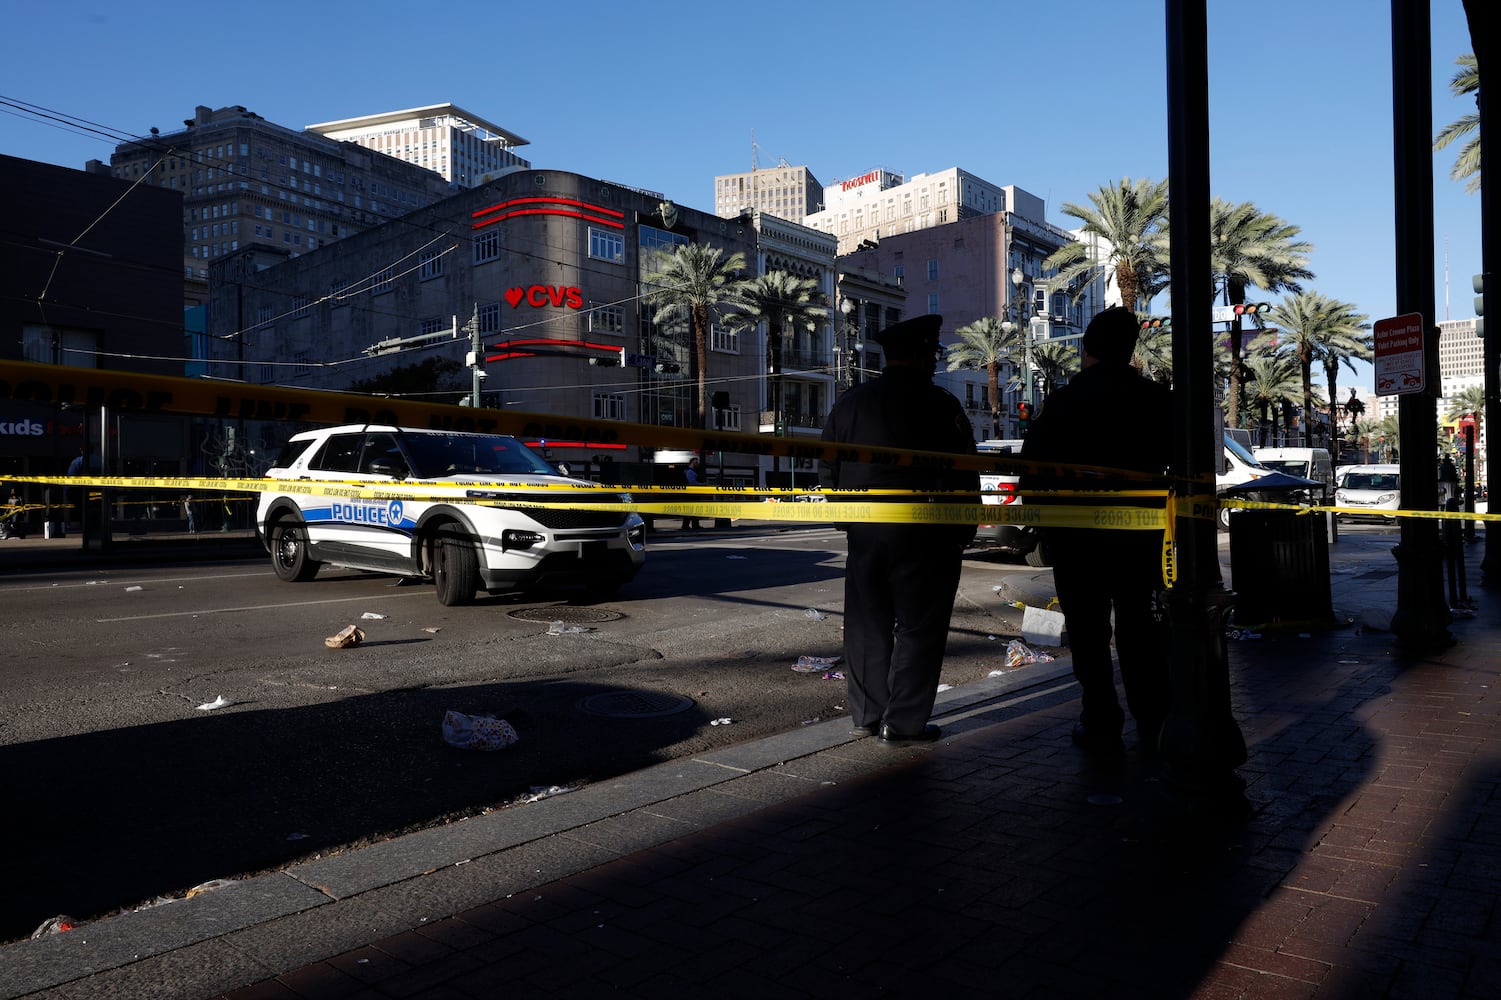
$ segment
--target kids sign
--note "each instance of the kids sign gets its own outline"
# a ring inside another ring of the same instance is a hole
[[[1376,384],[1376,393],[1381,396],[1422,392],[1424,388],[1425,362],[1423,316],[1417,312],[1380,320],[1373,325],[1374,357],[1374,373]]]

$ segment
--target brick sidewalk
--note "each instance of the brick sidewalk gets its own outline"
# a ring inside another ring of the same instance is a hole
[[[513,893],[497,883],[492,901],[445,919],[412,919],[417,928],[225,995],[231,998],[580,996],[817,998],[947,994],[1009,997],[1272,998],[1501,997],[1501,803],[1496,802],[1501,760],[1497,721],[1501,597],[1471,587],[1479,614],[1455,623],[1456,646],[1428,657],[1404,658],[1393,650],[1390,634],[1353,627],[1230,643],[1234,708],[1250,750],[1242,774],[1254,812],[1242,822],[1189,830],[1163,813],[1155,764],[1131,754],[1119,770],[1097,769],[1068,742],[1077,702],[1065,699],[922,749],[880,750],[891,762],[708,829],[652,845],[586,872]],[[597,836],[631,837],[618,827]]]

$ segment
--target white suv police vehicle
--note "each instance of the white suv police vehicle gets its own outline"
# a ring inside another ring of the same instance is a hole
[[[596,488],[590,482],[564,477],[515,437],[368,425],[348,425],[295,434],[266,473],[266,478],[289,481],[288,488],[262,491],[257,509],[257,531],[279,578],[290,583],[311,580],[322,564],[433,581],[442,605],[467,604],[481,588],[490,594],[581,586],[591,596],[608,596],[634,577],[644,563],[644,522],[635,512],[500,506],[473,500],[544,499],[550,502],[624,503],[630,496]],[[411,499],[358,499],[301,490],[290,484],[298,480],[336,480],[372,484],[439,484]],[[552,487],[539,494],[508,490],[502,485]],[[561,484],[581,487],[578,493],[557,489]]]

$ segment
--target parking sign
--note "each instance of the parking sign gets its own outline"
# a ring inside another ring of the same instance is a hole
[[[1423,316],[1417,312],[1376,321],[1373,328],[1374,352],[1374,370],[1377,396],[1423,392],[1425,382],[1424,345],[1425,334]]]

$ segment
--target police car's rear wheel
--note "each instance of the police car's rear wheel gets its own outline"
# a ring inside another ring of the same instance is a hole
[[[270,534],[270,546],[273,565],[276,574],[281,580],[289,582],[303,582],[313,579],[319,568],[319,563],[308,556],[306,527],[299,522],[281,520],[274,525]]]
[[[462,605],[472,601],[480,583],[477,555],[472,544],[452,525],[440,529],[434,541],[432,553],[433,575],[439,601],[444,606]]]

